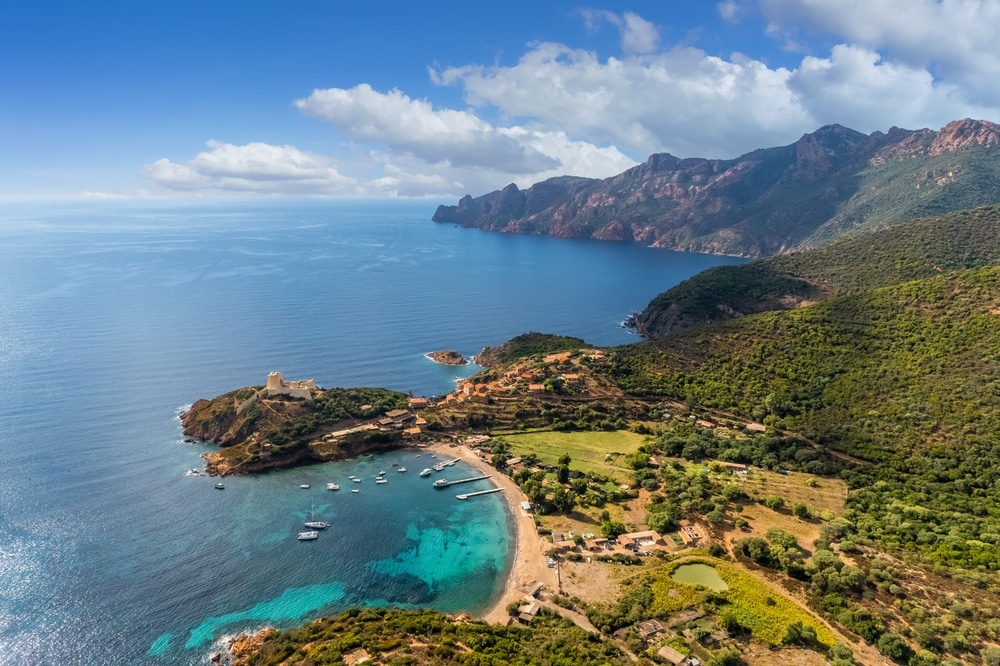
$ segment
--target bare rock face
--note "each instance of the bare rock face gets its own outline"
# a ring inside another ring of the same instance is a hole
[[[440,364],[456,366],[468,364],[469,362],[463,355],[457,352],[449,350],[442,350],[427,354],[427,357]]]
[[[787,146],[760,149],[733,159],[679,158],[666,153],[653,155],[644,163],[605,180],[563,176],[543,181],[521,191],[515,184],[479,197],[464,196],[456,206],[439,206],[432,220],[494,231],[644,243],[671,249],[753,257],[772,255],[820,245],[865,223],[880,228],[922,216],[997,202],[992,183],[1000,178],[1000,125],[967,119],[950,123],[940,131],[892,129],[867,135],[839,125],[827,125]],[[920,199],[911,206],[891,207],[879,203],[878,198],[907,199],[919,184]],[[943,155],[950,164],[940,164]]]

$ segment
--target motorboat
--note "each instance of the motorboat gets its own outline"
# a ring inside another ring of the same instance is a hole
[[[376,481],[376,484],[386,484],[387,482],[387,480],[383,478],[379,477]]]
[[[432,474],[433,470],[429,468],[426,468],[420,472],[419,476],[424,477],[428,476]]]
[[[359,493],[359,489],[354,489],[353,488],[352,493]]]
[[[314,530],[299,532],[297,538],[299,540],[314,540],[318,538],[320,532]]]
[[[330,491],[335,491],[340,489],[340,488],[339,484],[333,483],[328,483],[327,486],[327,490]]]
[[[399,473],[403,473],[407,471],[408,470],[404,467],[400,467],[398,470]]]
[[[302,484],[298,487],[301,489],[309,489],[311,485],[307,484]]]
[[[362,480],[359,478],[355,477],[351,480],[355,483],[361,483]]]
[[[220,490],[225,488],[225,485],[221,482],[214,484],[214,488]]]
[[[393,467],[397,467],[398,465],[399,464],[395,462],[393,463],[392,464]]]
[[[451,485],[451,482],[446,479],[442,478],[437,480],[432,485],[437,488],[443,488]]]

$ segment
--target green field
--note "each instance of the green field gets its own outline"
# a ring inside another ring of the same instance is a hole
[[[607,475],[622,483],[631,480],[631,469],[624,464],[624,456],[635,452],[644,441],[644,436],[629,431],[593,432],[552,432],[546,431],[505,435],[504,439],[510,443],[513,456],[520,456],[533,453],[544,463],[555,465],[563,454],[568,454],[571,459],[570,468],[581,472]]]

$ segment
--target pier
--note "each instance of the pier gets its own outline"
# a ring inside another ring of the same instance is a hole
[[[453,481],[449,481],[445,479],[440,479],[434,482],[434,488],[444,488],[453,485],[483,480],[491,478],[489,475],[481,475],[483,476],[472,477]]]
[[[464,494],[459,494],[455,497],[460,500],[465,500],[471,497],[482,495],[490,494],[499,492],[503,492],[503,488],[497,487],[499,488],[495,488]]]

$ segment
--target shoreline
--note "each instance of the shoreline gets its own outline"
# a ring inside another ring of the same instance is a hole
[[[513,480],[475,455],[468,446],[461,444],[454,447],[440,443],[433,443],[422,448],[441,456],[458,457],[484,474],[489,474],[495,485],[504,489],[503,496],[513,523],[514,553],[512,562],[502,586],[502,591],[490,607],[479,613],[477,618],[491,624],[506,625],[510,619],[506,606],[515,601],[527,603],[528,598],[527,591],[533,583],[543,583],[546,589],[552,592],[558,591],[558,580],[556,570],[547,566],[544,541],[537,533],[533,516],[522,509],[520,504],[525,498]]]

